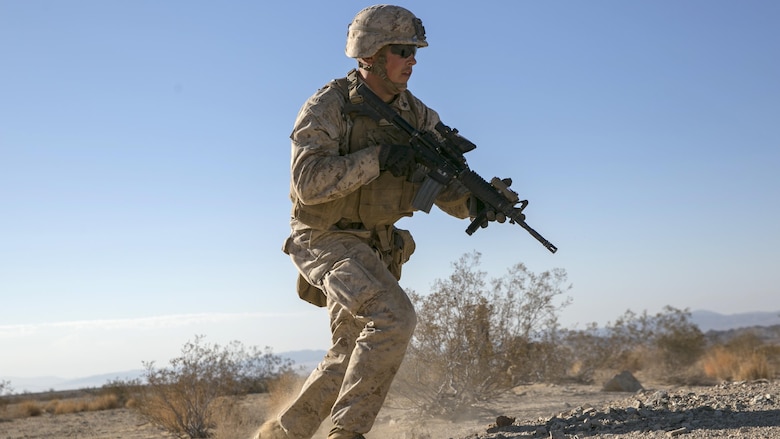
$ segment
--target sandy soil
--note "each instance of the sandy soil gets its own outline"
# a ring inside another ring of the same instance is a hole
[[[453,438],[482,431],[500,415],[505,414],[527,418],[535,418],[584,404],[597,404],[626,395],[601,392],[597,388],[588,386],[568,386],[534,385],[517,387],[514,391],[485,404],[475,405],[469,413],[462,413],[447,419],[418,419],[413,412],[388,406],[380,413],[376,426],[368,438],[386,438],[390,437],[424,439]],[[80,438],[87,439],[110,438],[135,439],[159,439],[176,437],[148,423],[130,409],[115,409],[105,411],[55,415],[45,413],[39,416],[0,422],[0,439],[23,439]],[[217,439],[231,437],[248,438],[256,427],[273,412],[269,407],[268,395],[250,395],[241,403],[237,412],[229,415],[224,425],[214,433]],[[331,426],[326,422],[315,437],[324,439]]]
[[[780,382],[763,383],[700,388],[654,388],[635,394],[600,391],[599,387],[580,385],[537,385],[521,386],[489,403],[474,405],[470,411],[445,419],[420,419],[412,412],[391,407],[384,408],[373,431],[367,435],[367,439],[391,438],[406,439],[482,439],[606,437],[614,438],[659,437],[679,436],[687,439],[697,437],[780,438]],[[45,413],[36,417],[0,421],[0,439],[77,438],[166,439],[175,437],[142,420],[133,410],[115,409],[98,412],[55,415]],[[224,425],[215,431],[215,439],[237,439],[248,438],[257,425],[272,413],[267,395],[249,395],[234,412],[226,415]],[[634,422],[629,429],[621,414],[632,407],[641,408],[632,419],[642,419],[642,426]],[[497,416],[515,418],[512,423],[501,428],[496,427]],[[684,412],[673,411],[668,404],[681,406],[683,398],[688,405]],[[653,407],[660,394],[666,395],[665,407]],[[315,438],[324,439],[330,426],[324,424]],[[600,419],[600,428],[594,427],[594,419]],[[678,419],[680,426],[665,421]],[[724,428],[716,428],[719,421]]]

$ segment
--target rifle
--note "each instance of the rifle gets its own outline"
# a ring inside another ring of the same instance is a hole
[[[507,183],[495,177],[489,183],[468,167],[464,154],[476,148],[476,145],[460,135],[457,130],[438,122],[435,128],[444,140],[440,141],[433,133],[416,129],[398,114],[393,108],[378,97],[364,83],[359,82],[355,90],[357,94],[352,99],[354,104],[366,103],[363,107],[371,118],[378,122],[383,119],[410,135],[410,145],[414,151],[417,162],[425,166],[429,171],[413,201],[413,208],[429,213],[436,198],[448,183],[456,179],[470,191],[472,196],[481,201],[486,207],[479,212],[474,212],[475,216],[465,232],[470,235],[488,223],[488,215],[492,213],[500,213],[522,227],[553,254],[558,248],[526,223],[523,211],[528,204],[528,200],[519,200],[518,194],[509,188]]]

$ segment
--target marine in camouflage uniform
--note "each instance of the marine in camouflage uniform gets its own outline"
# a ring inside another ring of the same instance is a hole
[[[414,213],[411,203],[427,170],[414,162],[407,135],[388,123],[378,123],[361,112],[361,106],[350,99],[353,88],[362,80],[378,95],[390,103],[402,117],[418,129],[433,131],[440,116],[405,89],[413,65],[417,48],[427,46],[422,22],[406,9],[397,6],[379,5],[360,10],[348,28],[346,55],[358,59],[358,69],[318,90],[301,108],[292,133],[291,194],[292,205],[291,234],[282,247],[299,271],[298,294],[305,300],[328,309],[333,343],[324,359],[309,376],[300,394],[278,417],[267,422],[254,437],[262,439],[311,438],[329,414],[335,426],[328,439],[357,439],[370,430],[403,358],[417,320],[412,304],[398,282],[402,267],[415,249],[410,233],[396,228],[393,223]],[[468,192],[456,181],[441,193],[435,202],[440,209],[458,218],[468,217]]]

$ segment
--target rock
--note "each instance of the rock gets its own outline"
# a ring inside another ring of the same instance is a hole
[[[684,434],[689,433],[689,432],[688,428],[684,427],[683,427],[673,430],[667,432],[667,436],[672,437]]]
[[[664,407],[664,408],[668,406],[670,400],[668,392],[661,390],[656,392],[648,399],[647,404],[652,407]]]
[[[644,389],[640,382],[628,371],[623,371],[615,376],[604,384],[602,390],[607,391],[636,392]]]
[[[516,418],[504,416],[502,415],[503,416],[498,416],[496,419],[496,426],[500,428],[503,427],[509,426],[513,424]]]

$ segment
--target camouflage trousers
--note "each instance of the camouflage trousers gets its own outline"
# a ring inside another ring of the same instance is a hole
[[[380,257],[369,244],[369,232],[314,232],[307,230],[294,233],[285,244],[285,251],[307,281],[325,292],[332,336],[332,344],[323,360],[307,379],[299,395],[280,415],[279,420],[291,439],[310,439],[329,414],[336,427],[357,433],[365,433],[370,430],[385,399],[391,383],[402,361],[416,324],[416,316],[412,303]]]

